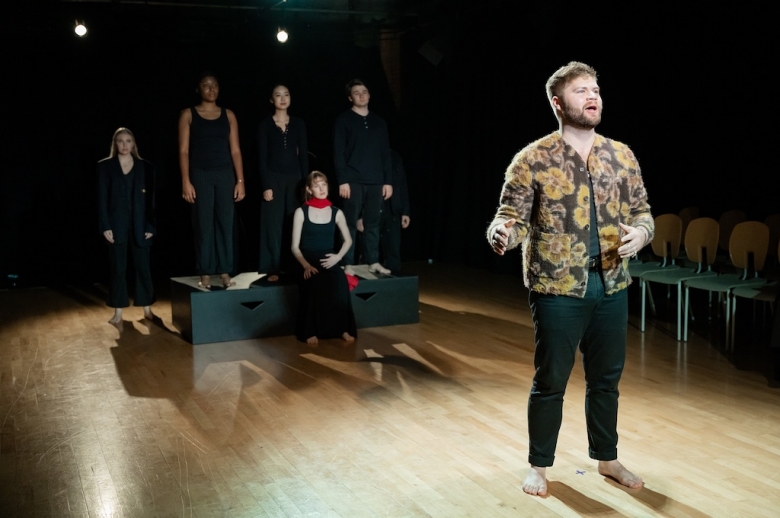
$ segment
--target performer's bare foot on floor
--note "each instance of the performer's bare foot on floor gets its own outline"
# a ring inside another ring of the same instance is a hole
[[[598,472],[602,475],[611,478],[626,487],[634,489],[640,488],[644,485],[642,479],[628,470],[617,460],[610,461],[598,461]]]
[[[348,333],[349,332],[345,332],[342,334],[342,338],[345,342],[349,343],[354,342],[355,338]]]
[[[373,273],[377,273],[385,275],[390,275],[391,271],[388,269],[384,267],[379,263],[373,263],[368,267],[369,272]]]
[[[115,313],[113,317],[108,321],[111,324],[117,324],[121,322],[122,320],[122,309],[120,308],[115,308]]]
[[[155,316],[154,315],[151,310],[150,306],[144,306],[143,310],[144,312],[144,318],[148,320],[153,320]]]
[[[279,280],[279,276],[275,274],[272,274],[268,276],[267,280],[270,282],[276,282]]]
[[[237,284],[235,282],[231,280],[229,274],[221,274],[220,277],[224,288],[228,288],[229,287],[234,286]]]
[[[530,495],[545,496],[547,493],[546,468],[542,467],[531,466],[527,474],[522,487],[524,492]]]
[[[309,337],[306,342],[308,346],[316,347],[318,344],[318,338],[315,336],[311,336],[313,337]]]
[[[345,274],[353,276],[355,275],[353,266],[352,265],[348,265],[344,267]]]
[[[208,275],[201,275],[200,277],[200,281],[198,282],[198,286],[199,288],[210,289],[211,287],[210,280],[210,276]]]

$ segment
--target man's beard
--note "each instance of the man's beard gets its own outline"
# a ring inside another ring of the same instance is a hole
[[[563,121],[577,129],[588,130],[594,129],[601,122],[601,110],[596,117],[588,117],[588,115],[582,111],[577,111],[564,104],[563,107]]]

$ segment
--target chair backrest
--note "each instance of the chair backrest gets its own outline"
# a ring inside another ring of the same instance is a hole
[[[719,245],[721,250],[725,251],[729,251],[729,242],[731,233],[736,225],[747,220],[747,216],[745,212],[741,210],[729,210],[722,214],[719,219]]]
[[[681,239],[683,244],[687,250],[687,246],[685,243],[685,239],[687,228],[691,221],[699,217],[699,207],[687,207],[680,210],[679,215],[682,221],[682,232]]]
[[[701,217],[693,220],[689,223],[684,242],[687,256],[690,261],[700,264],[705,263],[711,266],[715,261],[718,249],[719,231],[719,225],[717,221],[712,218],[706,217]]]
[[[670,258],[674,259],[678,257],[681,242],[682,226],[682,220],[678,215],[669,213],[656,216],[654,220],[654,237],[651,243],[653,253],[658,256],[664,258]]]
[[[770,233],[768,253],[768,256],[773,257],[776,261],[780,256],[780,252],[776,252],[780,249],[780,213],[776,213],[768,216],[763,222],[769,227]]]
[[[767,253],[769,238],[769,227],[762,222],[754,221],[748,221],[737,224],[732,231],[729,244],[729,252],[732,263],[735,267],[746,270],[750,267],[749,260],[751,253],[753,257],[753,267],[757,273],[763,269]]]

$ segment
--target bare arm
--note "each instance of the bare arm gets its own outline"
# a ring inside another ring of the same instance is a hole
[[[243,165],[239,142],[238,127],[236,118],[232,111],[227,110],[227,114],[230,127],[229,144],[230,142],[230,151],[236,176],[236,185],[234,189],[234,198],[236,202],[241,201],[245,196],[245,187],[244,180]]]
[[[179,141],[179,162],[182,181],[182,197],[189,203],[194,203],[196,196],[195,190],[190,180],[189,161],[189,152],[190,130],[192,115],[190,109],[186,109],[181,112],[178,125]]]

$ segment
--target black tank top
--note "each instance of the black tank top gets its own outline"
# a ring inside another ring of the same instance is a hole
[[[207,120],[200,116],[196,109],[191,107],[192,121],[190,127],[189,159],[191,168],[206,170],[224,168],[232,168],[232,160],[229,141],[230,125],[227,116],[227,110],[222,108],[219,118],[212,120]]]

